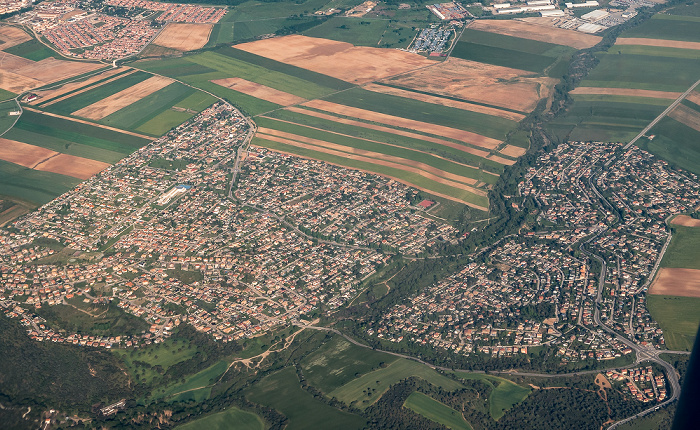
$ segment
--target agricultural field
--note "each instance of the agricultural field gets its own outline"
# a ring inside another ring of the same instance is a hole
[[[151,44],[180,51],[189,51],[199,49],[205,46],[209,40],[210,35],[212,30],[213,24],[198,24],[176,23],[169,23],[166,27],[156,38]]]
[[[671,350],[691,351],[697,332],[700,321],[700,298],[659,295],[649,294],[647,297],[647,305],[652,317],[658,322],[663,332],[667,348]]]
[[[673,226],[674,233],[672,240],[667,250],[661,263],[661,267],[674,268],[700,269],[700,248],[698,245],[700,242],[700,228],[696,227],[676,226]]]
[[[359,19],[344,17],[334,17],[304,32],[306,36],[328,39],[350,43],[357,46],[406,49],[418,32],[415,21],[391,20],[367,18]]]
[[[208,398],[211,392],[211,385],[222,376],[229,366],[229,361],[221,360],[211,366],[185,378],[185,383],[179,382],[169,386],[157,390],[152,393],[152,399],[164,399],[168,401],[184,401],[192,399],[196,401]]]
[[[285,428],[289,430],[327,427],[330,422],[335,429],[360,429],[364,427],[366,421],[362,417],[341,411],[325,404],[315,398],[300,387],[300,382],[293,367],[288,367],[266,377],[249,389],[246,394],[247,399],[253,402],[276,409],[287,417],[289,421]]]
[[[439,423],[452,430],[471,430],[472,428],[464,419],[461,413],[438,401],[426,395],[419,392],[413,392],[405,401],[404,406],[416,413],[421,415],[430,420]]]
[[[426,365],[405,359],[398,359],[387,366],[365,374],[337,388],[329,393],[329,397],[334,397],[347,404],[360,408],[365,408],[375,402],[388,390],[390,386],[406,378],[414,376],[425,380],[435,386],[448,391],[453,391],[464,387],[461,383],[440,374]]]
[[[59,58],[58,54],[37,40],[33,39],[8,48],[4,50],[5,52],[34,61],[40,61],[50,57]]]
[[[175,427],[176,430],[198,430],[202,429],[213,430],[265,430],[265,424],[259,416],[253,413],[242,410],[233,406],[229,406],[225,411],[209,415],[191,422]]]

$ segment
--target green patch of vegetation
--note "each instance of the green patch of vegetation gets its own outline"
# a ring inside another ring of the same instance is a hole
[[[17,94],[11,92],[3,89],[0,89],[0,100],[4,101],[10,99],[11,99],[17,96]]]
[[[186,284],[189,284],[194,282],[201,281],[203,278],[201,271],[190,271],[178,269],[169,269],[165,272],[170,276],[177,279]]]
[[[58,102],[46,107],[46,110],[65,115],[69,115],[76,111],[106,98],[121,91],[131,87],[153,76],[143,72],[136,72],[111,82],[107,85],[103,85]]]
[[[407,48],[417,32],[414,23],[406,21],[379,19],[366,17],[361,19],[337,16],[330,19],[310,30],[305,31],[304,35],[346,42],[350,43],[356,46],[363,46],[389,48]]]
[[[200,391],[199,395],[207,394],[203,396],[208,399],[208,394],[211,390],[211,385],[218,380],[228,367],[229,361],[221,360],[205,369],[186,378],[184,382],[179,382],[170,386],[156,390],[152,395],[153,399],[158,399],[163,398],[170,401],[174,401],[178,400],[176,396],[190,392]]]
[[[459,378],[467,380],[479,380],[484,382],[493,387],[489,399],[489,408],[490,414],[494,420],[499,420],[509,409],[525,400],[532,391],[530,388],[523,387],[507,379],[495,376],[478,373],[460,372],[455,372],[455,375]]]
[[[74,142],[59,138],[31,132],[17,127],[15,127],[3,136],[5,138],[22,142],[49,149],[62,153],[104,162],[114,164],[125,156],[128,152],[119,152],[97,147]],[[130,147],[129,152],[134,151]]]
[[[126,365],[131,374],[138,379],[148,384],[165,372],[169,368],[173,365],[189,359],[195,355],[196,349],[192,347],[188,341],[184,339],[175,339],[171,338],[162,343],[152,345],[135,349],[117,349],[113,351]]]
[[[132,71],[133,70],[129,68],[125,68],[115,74],[110,75],[98,80],[78,87],[68,92],[52,97],[45,99],[41,98],[37,106],[41,107],[46,104],[55,100],[68,96],[77,92],[93,86],[99,85],[104,82],[111,79],[115,79]],[[98,72],[94,72],[89,76],[85,76],[81,78],[71,81],[72,83],[84,81],[91,77],[95,76],[106,70],[99,70]],[[55,84],[50,87],[53,89],[60,88],[61,84]]]
[[[461,413],[446,405],[420,392],[414,392],[405,401],[403,406],[419,414],[432,421],[439,423],[452,430],[471,430],[472,428],[464,419]]]
[[[18,116],[12,115],[13,113],[18,112],[20,108],[18,104],[15,100],[11,99],[1,102],[0,103],[0,134],[4,133],[4,132],[12,127],[14,123],[18,120]]]
[[[338,336],[325,344],[315,352],[302,360],[301,364],[304,372],[304,376],[308,383],[325,393],[329,393],[356,378],[378,368],[383,368],[397,359],[393,356],[373,351],[352,344],[343,338]]]
[[[700,269],[700,232],[700,228],[673,225],[673,236],[670,244],[661,262],[661,267],[677,268]]]
[[[664,159],[670,163],[676,166],[700,175],[700,132],[670,117],[664,117],[647,135],[655,135],[654,140],[641,139],[637,142],[638,146]]]
[[[610,54],[622,54],[641,55],[657,57],[679,58],[688,59],[697,59],[697,51],[692,49],[687,49],[663,47],[636,45],[614,45],[609,51]]]
[[[299,380],[292,366],[265,377],[246,392],[246,397],[253,402],[276,409],[286,416],[289,421],[286,429],[291,430],[299,429],[322,428],[327,427],[331,422],[334,429],[362,429],[366,421],[361,417],[340,411],[317,400],[309,393],[301,389]]]
[[[266,147],[271,149],[328,162],[334,164],[363,170],[379,174],[393,177],[412,184],[416,187],[452,197],[459,200],[475,204],[482,207],[488,207],[488,197],[477,195],[465,190],[442,184],[412,172],[361,161],[353,160],[347,158],[276,142],[270,141],[255,137],[252,142],[254,145]]]
[[[641,104],[655,106],[666,107],[671,104],[671,99],[658,98],[642,97],[604,94],[575,94],[571,97],[577,102],[588,102],[592,103],[596,102],[613,103],[627,103],[635,105]]]
[[[462,34],[460,41],[467,42],[526,53],[538,55],[542,55],[556,58],[564,54],[573,52],[575,49],[565,46],[528,39],[521,38],[467,28]]]
[[[175,106],[180,108],[193,110],[199,112],[214,104],[217,100],[216,98],[206,93],[198,91],[180,101],[175,104]]]
[[[160,136],[166,133],[173,128],[183,123],[193,117],[194,114],[187,112],[171,110],[166,110],[142,124],[138,128],[134,129],[139,132],[149,134],[155,136]]]
[[[554,63],[556,59],[552,57],[524,52],[513,49],[502,48],[470,42],[458,41],[451,54],[454,57],[478,62],[519,69],[538,73],[542,73],[548,67]]]
[[[664,334],[666,345],[670,350],[689,351],[692,349],[700,321],[700,298],[657,295],[647,294],[647,305],[650,313],[654,320],[658,322]]]
[[[3,195],[26,200],[41,205],[45,204],[52,200],[57,196],[71,189],[81,181],[75,178],[64,175],[30,169],[16,164],[0,160],[0,189]]]
[[[175,427],[176,430],[198,430],[202,429],[213,430],[265,430],[265,425],[262,419],[256,414],[242,410],[233,406],[229,406],[225,411],[209,415],[186,424]]]
[[[621,37],[630,37],[651,38],[698,42],[700,42],[700,32],[698,32],[698,22],[696,17],[687,17],[676,15],[671,15],[657,14],[647,21],[624,32]]]
[[[35,39],[33,39],[5,49],[5,52],[35,61],[39,61],[51,57],[61,58],[58,54]]]
[[[386,367],[365,374],[330,392],[329,397],[334,397],[347,404],[360,408],[364,408],[375,402],[392,385],[403,379],[414,376],[425,380],[435,386],[450,392],[464,387],[458,382],[440,374],[426,365],[405,359],[398,359]]]
[[[504,139],[507,132],[516,127],[517,122],[499,117],[429,103],[397,96],[370,91],[359,88],[349,90],[334,94],[325,98],[328,101],[358,108],[428,123],[436,124],[477,133],[486,136],[498,139]]]

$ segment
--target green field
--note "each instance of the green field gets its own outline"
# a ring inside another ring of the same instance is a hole
[[[363,46],[389,48],[407,48],[418,31],[411,22],[371,18],[365,18],[361,19],[345,17],[333,17],[324,23],[304,32],[305,36],[323,38],[351,43],[356,46]]]
[[[533,391],[529,388],[523,387],[507,379],[495,376],[478,373],[460,372],[455,372],[455,375],[459,378],[467,380],[474,379],[482,381],[493,387],[489,399],[489,410],[491,415],[494,420],[500,419],[505,413],[508,410],[525,399]]]
[[[59,174],[34,170],[12,163],[0,160],[0,188],[2,195],[4,195],[29,201],[41,205],[45,204],[52,200],[57,196],[64,193],[77,185],[81,180],[71,177]]]
[[[6,51],[5,52],[35,61],[39,61],[51,57],[61,58],[58,54],[35,39],[33,39],[3,50]]]
[[[3,89],[0,89],[0,101],[4,101],[10,99],[11,99],[17,96],[17,94],[11,92]]]
[[[425,380],[433,385],[448,391],[453,391],[464,387],[458,382],[440,374],[426,365],[405,359],[399,359],[385,367],[365,374],[330,392],[328,397],[334,397],[346,404],[361,408],[365,408],[377,400],[388,390],[390,386],[406,378],[415,376]]]
[[[46,148],[58,152],[113,164],[114,164],[134,150],[132,147],[126,147],[123,152],[116,151],[89,145],[79,143],[47,135],[32,132],[16,127],[7,132],[3,137],[5,138]]]
[[[171,129],[181,124],[194,116],[194,114],[186,112],[171,110],[166,110],[142,124],[135,131],[157,136],[163,135]]]
[[[653,153],[678,167],[685,169],[696,174],[700,174],[700,132],[672,118],[665,117],[648,133],[657,136],[651,141],[644,139],[640,139],[639,146]]]
[[[206,93],[198,91],[183,99],[176,103],[175,106],[180,108],[189,109],[197,111],[201,111],[214,104],[217,100],[216,98]]]
[[[118,349],[113,351],[125,363],[131,374],[146,383],[150,383],[155,378],[170,367],[175,364],[191,358],[196,353],[196,349],[191,346],[187,340],[181,339],[168,339],[165,342],[135,349]]]
[[[362,161],[353,160],[334,155],[267,140],[255,137],[252,142],[253,145],[262,146],[271,149],[328,162],[336,165],[359,169],[374,173],[393,177],[428,191],[450,196],[456,199],[486,208],[488,205],[488,201],[487,197],[477,195],[468,191],[442,184],[417,174],[403,170]]]
[[[479,168],[484,168],[490,172],[499,173],[503,170],[503,165],[491,160],[450,147],[426,141],[387,132],[375,130],[358,126],[340,123],[300,113],[283,110],[279,110],[266,115],[266,116],[303,125],[359,138],[377,141],[399,146],[414,150],[428,152],[440,157]],[[498,177],[488,174],[480,174],[477,179],[490,184],[494,184]],[[256,118],[256,122],[266,124],[267,127],[274,128],[278,126],[262,118]]]
[[[45,110],[65,115],[69,115],[74,112],[85,107],[102,100],[110,96],[135,85],[153,76],[142,72],[136,72],[111,82],[107,85],[103,85],[48,106]]]
[[[674,350],[688,351],[692,350],[693,345],[700,321],[700,298],[681,297],[675,296],[655,295],[647,294],[647,303],[648,309],[651,315],[659,324],[663,332],[667,348]]]
[[[661,262],[661,267],[677,268],[700,269],[700,228],[673,225],[673,235],[672,240]]]
[[[54,100],[65,97],[69,95],[85,89],[89,87],[97,85],[108,80],[118,78],[118,77],[130,72],[131,70],[126,68],[121,71],[117,73],[103,78],[90,83],[85,84],[65,93],[45,99],[45,98],[40,99],[40,102],[35,105],[38,107],[40,107]],[[72,83],[83,82],[95,75],[100,74],[106,70],[101,70],[100,73],[93,73],[89,76],[85,76],[79,79],[71,80]],[[55,84],[57,85],[51,85],[52,89],[60,88],[62,85]]]
[[[664,47],[647,46],[637,45],[614,45],[609,51],[610,53],[615,54],[643,55],[648,56],[673,58],[692,59],[696,59],[698,55],[696,50]]]
[[[497,139],[504,139],[507,132],[511,130],[517,126],[517,122],[499,117],[433,104],[412,99],[354,88],[350,90],[334,94],[323,99],[331,102],[419,121],[450,127],[472,132]]]
[[[153,399],[164,398],[173,401],[183,401],[189,398],[202,399],[208,398],[212,388],[208,386],[214,383],[228,369],[229,362],[222,360],[193,375],[188,376],[183,383],[177,383],[168,387],[160,389],[152,394]]]
[[[18,104],[15,100],[12,99],[0,102],[0,134],[1,134],[10,129],[18,118],[19,117],[10,114],[19,110],[20,108]]]
[[[420,392],[413,392],[405,401],[404,406],[416,413],[421,415],[430,420],[443,425],[452,430],[471,430],[472,428],[464,419],[461,413],[446,405]]]
[[[210,430],[265,430],[265,425],[262,419],[256,414],[239,409],[235,407],[228,407],[225,411],[213,414],[179,426],[175,427],[176,430],[199,430],[203,429]]]
[[[359,375],[365,374],[377,368],[394,362],[397,358],[391,355],[380,353],[356,346],[341,337],[336,337],[312,354],[306,357],[302,362],[304,375],[309,384],[325,393],[329,393],[354,379]]]
[[[700,42],[700,33],[698,29],[699,22],[697,17],[688,17],[676,15],[671,15],[657,14],[649,20],[624,32],[621,37],[634,37],[664,39],[685,41]]]
[[[332,428],[341,430],[348,429],[360,429],[364,427],[365,421],[362,417],[337,410],[316,399],[309,393],[301,389],[300,383],[293,367],[289,367],[268,376],[255,384],[247,391],[246,396],[250,401],[278,410],[289,419],[286,430]]]

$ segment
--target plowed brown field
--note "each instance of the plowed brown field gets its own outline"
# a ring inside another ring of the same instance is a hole
[[[260,99],[273,103],[285,106],[302,103],[306,101],[306,99],[256,83],[240,78],[226,78],[210,81],[214,83],[254,97]]]
[[[700,297],[700,270],[695,269],[675,268],[661,268],[649,292],[656,295],[667,295],[687,297]]]
[[[30,168],[34,168],[39,163],[59,153],[45,148],[3,138],[0,138],[0,159],[6,161]]]
[[[27,33],[20,29],[15,27],[7,26],[0,26],[0,51],[5,49],[19,44],[32,39]]]
[[[526,150],[527,149],[511,145],[505,145],[507,146],[499,151],[499,152],[504,155],[517,158],[525,154]]]
[[[110,166],[110,164],[85,158],[60,153],[36,165],[34,170],[46,171],[65,175],[81,179],[87,179],[99,172]]]
[[[297,35],[291,35],[235,45],[236,48],[262,56],[324,74],[353,83],[364,83],[384,78],[419,68],[434,65],[433,61],[419,55],[402,51],[378,48],[364,47],[356,47],[349,43]]]
[[[700,132],[700,113],[684,105],[679,104],[668,114],[671,118],[675,119],[684,124]]]
[[[557,80],[551,78],[533,77],[531,72],[455,58],[451,58],[445,62],[429,68],[408,73],[386,80],[387,83],[409,88],[491,105],[516,110],[522,112],[529,112],[533,110],[540,99],[549,97]]]
[[[696,219],[686,215],[679,215],[674,218],[671,222],[671,224],[682,226],[691,227],[700,227],[700,219]]]
[[[153,44],[181,51],[187,51],[201,49],[208,41],[214,24],[169,23],[166,27],[156,38],[153,42]]]
[[[0,88],[17,93],[25,92],[24,91],[95,70],[105,66],[101,64],[57,60],[52,57],[36,62],[23,59],[21,65],[16,58],[12,60],[11,70],[4,66],[0,66]],[[0,53],[5,61],[9,61],[9,54],[4,53]]]

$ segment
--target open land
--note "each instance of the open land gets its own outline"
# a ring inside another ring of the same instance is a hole
[[[700,227],[700,219],[696,219],[686,215],[680,215],[673,218],[670,224],[688,227]]]
[[[443,425],[452,430],[471,430],[472,427],[464,420],[461,413],[446,405],[420,392],[413,392],[405,401],[403,406],[421,415],[430,420]]]
[[[525,153],[527,149],[511,145],[506,145],[504,148],[499,151],[502,154],[507,156],[516,158],[521,156]]]
[[[9,26],[0,26],[0,50],[4,50],[8,48],[22,43],[28,41],[32,39],[32,37],[22,30],[18,28]]]
[[[10,56],[12,54],[2,53],[4,59],[2,67],[0,70],[0,88],[13,92],[18,93],[34,88],[78,75],[104,67],[102,64],[87,63],[58,60],[53,58],[49,58],[36,62],[30,60],[22,59],[23,61],[17,60],[22,57]],[[12,65],[5,68],[4,61],[12,61]]]
[[[630,45],[651,46],[669,48],[678,48],[685,49],[700,50],[700,42],[694,42],[660,39],[643,38],[639,37],[634,38],[626,37],[616,39],[616,45]]]
[[[696,104],[700,105],[700,92],[696,91],[692,91],[686,98],[686,100],[690,101]]]
[[[668,114],[670,117],[682,123],[695,130],[700,132],[700,112],[690,108],[682,104],[679,104]]]
[[[31,104],[46,107],[82,93],[110,83],[137,71],[133,69],[129,69],[125,70],[121,68],[116,68],[91,77],[83,81],[68,83],[55,89],[35,91],[35,93],[40,97],[30,103]]]
[[[99,172],[110,166],[110,164],[81,157],[65,154],[58,154],[41,162],[33,168],[37,170],[46,171],[70,176],[81,179],[87,179]]]
[[[582,33],[576,31],[538,25],[516,20],[476,20],[471,23],[469,28],[479,30],[491,32],[522,38],[530,39],[550,43],[569,46],[578,49],[590,48],[600,42],[600,37]]]
[[[208,41],[214,24],[169,23],[166,27],[156,38],[152,43],[161,46],[182,51],[188,51],[201,49]]]
[[[302,103],[306,101],[306,99],[256,83],[240,78],[226,78],[224,79],[212,80],[213,83],[217,84],[254,97],[284,106],[292,105]]]
[[[589,94],[612,95],[655,98],[668,99],[674,100],[680,96],[681,92],[660,91],[625,88],[604,88],[581,86],[583,87],[578,87],[571,91],[570,94]]]
[[[356,47],[348,43],[296,35],[292,35],[236,45],[236,48],[285,63],[290,64],[324,74],[349,82],[358,83],[364,83],[392,76],[419,68],[436,64],[419,55],[400,51],[363,47]],[[344,67],[337,67],[340,63]]]
[[[538,77],[533,77],[531,72],[455,58],[451,58],[446,61],[430,68],[411,72],[384,81],[395,85],[442,95],[457,97],[464,100],[488,104],[492,106],[516,110],[522,112],[530,112],[535,106],[538,100],[549,96],[556,81],[550,78]]]
[[[695,297],[700,298],[700,270],[696,269],[674,268],[661,268],[650,290],[650,294],[689,297]]]
[[[99,120],[161,89],[174,82],[171,79],[158,76],[154,76],[131,87],[121,91],[113,95],[83,108],[72,113],[74,115],[95,120]]]
[[[0,138],[0,159],[26,167],[33,168],[42,161],[50,157],[57,155],[57,152],[36,146],[3,138]]]
[[[232,406],[228,406],[225,411],[206,416],[191,422],[176,427],[177,430],[197,430],[201,429],[216,430],[265,430],[265,425],[262,419],[258,415],[245,411]]]
[[[670,296],[649,294],[647,297],[649,311],[654,320],[658,322],[663,331],[667,347],[672,350],[678,350],[691,351],[700,321],[700,298]]]

